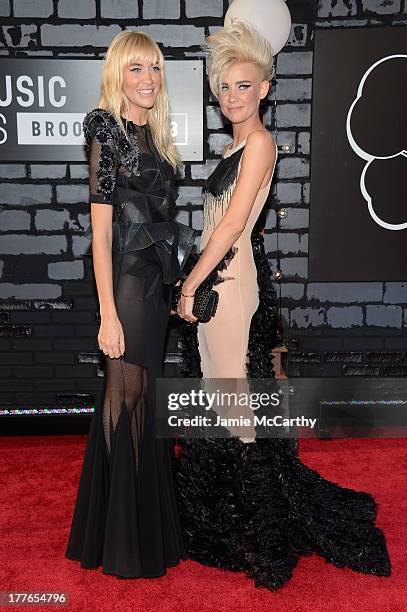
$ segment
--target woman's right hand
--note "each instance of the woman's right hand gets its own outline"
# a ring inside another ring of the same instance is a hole
[[[100,350],[102,350],[105,355],[111,358],[119,358],[125,353],[125,343],[123,330],[120,321],[116,315],[113,316],[102,317],[98,337],[98,342]]]

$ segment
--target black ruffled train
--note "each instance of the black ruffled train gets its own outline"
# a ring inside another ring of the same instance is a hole
[[[391,566],[383,533],[375,525],[377,504],[369,493],[352,490],[325,479],[299,460],[296,440],[259,438],[255,443],[244,444],[237,438],[222,439],[180,439],[176,468],[176,484],[183,535],[188,556],[203,564],[234,571],[244,571],[257,585],[275,591],[289,580],[301,555],[308,556],[315,552],[336,566],[379,576],[390,576]],[[251,378],[274,377],[269,351],[278,341],[276,296],[271,281],[271,270],[264,250],[263,239],[257,232],[253,232],[252,240],[258,276],[260,304],[251,324],[248,354],[249,358],[248,373]],[[181,326],[184,369],[185,376],[202,377],[195,327],[182,322]]]

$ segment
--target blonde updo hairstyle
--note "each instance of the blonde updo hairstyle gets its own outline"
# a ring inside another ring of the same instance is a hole
[[[220,84],[225,73],[235,62],[250,62],[259,68],[262,80],[272,81],[274,74],[274,63],[273,50],[267,40],[251,25],[235,19],[230,25],[222,28],[215,33],[207,37],[204,49],[208,53],[207,68],[210,88],[214,96],[218,99]]]
[[[140,31],[127,30],[120,33],[113,39],[108,49],[104,60],[101,85],[101,96],[98,106],[112,113],[127,137],[125,125],[121,116],[128,116],[129,103],[122,89],[124,69],[131,64],[147,62],[159,65],[161,76],[161,85],[153,107],[147,111],[147,122],[150,127],[156,146],[161,156],[165,159],[175,168],[181,164],[181,160],[171,135],[170,126],[170,107],[164,68],[164,57],[157,43],[145,33]]]

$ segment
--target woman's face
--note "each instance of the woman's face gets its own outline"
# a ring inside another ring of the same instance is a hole
[[[235,124],[244,122],[258,112],[260,102],[267,94],[269,87],[269,82],[262,79],[261,71],[258,67],[251,63],[245,62],[235,62],[224,74],[221,80],[219,91],[219,102],[223,115]]]
[[[153,108],[156,98],[161,86],[161,72],[158,63],[152,64],[149,62],[140,60],[140,63],[134,63],[124,68],[122,90],[127,97],[130,103],[142,108],[147,109]]]

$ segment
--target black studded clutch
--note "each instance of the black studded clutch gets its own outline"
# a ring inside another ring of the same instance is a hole
[[[215,315],[219,299],[219,293],[213,289],[214,285],[222,282],[218,274],[219,267],[211,271],[211,272],[198,287],[195,292],[192,314],[197,318],[199,323],[206,323]],[[195,254],[190,254],[183,269],[183,274],[178,285],[172,286],[172,298],[171,309],[176,311],[181,294],[183,283],[199,259],[199,255]]]
[[[231,247],[223,258],[198,287],[195,292],[193,308],[192,310],[193,314],[197,318],[199,323],[206,323],[215,315],[219,300],[219,293],[212,287],[226,280],[219,276],[218,271],[225,270],[237,251],[236,247]],[[191,253],[187,259],[183,268],[183,274],[179,285],[172,285],[172,292],[171,309],[176,311],[181,294],[183,283],[199,259],[199,254]]]
[[[206,323],[215,315],[219,299],[219,293],[208,286],[203,284],[202,284],[195,290],[194,302],[192,311],[193,315],[197,318],[199,323]],[[176,311],[181,294],[182,288],[182,284],[175,286],[172,290],[172,304],[171,308]]]

